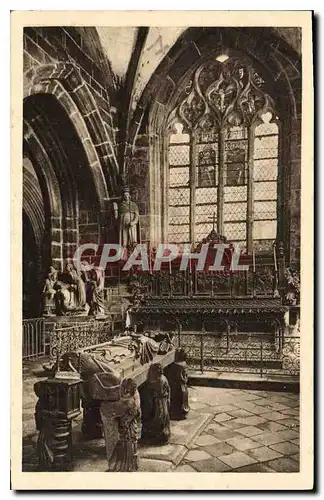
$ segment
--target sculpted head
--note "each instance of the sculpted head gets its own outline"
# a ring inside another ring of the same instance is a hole
[[[129,188],[124,188],[123,193],[123,197],[124,201],[129,201],[131,198]]]
[[[58,273],[58,271],[52,266],[49,267],[48,276],[55,279],[57,277]]]
[[[152,382],[157,381],[159,380],[163,373],[162,365],[159,363],[155,363],[150,366],[148,374],[148,380]]]

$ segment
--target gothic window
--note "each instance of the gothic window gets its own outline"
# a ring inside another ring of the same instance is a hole
[[[191,77],[176,107],[169,116],[168,183],[168,238],[170,242],[183,243],[197,243],[207,236],[213,228],[232,242],[236,242],[250,250],[270,250],[276,237],[277,226],[278,119],[272,98],[266,93],[265,82],[256,72],[249,61],[221,55],[215,59],[201,65]]]

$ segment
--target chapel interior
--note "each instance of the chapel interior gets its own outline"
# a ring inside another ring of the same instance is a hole
[[[302,61],[300,28],[276,27],[25,27],[23,35],[24,44],[23,155],[22,159],[23,179],[23,362],[44,360],[49,371],[60,355],[68,351],[86,350],[132,331],[151,340],[141,354],[151,362],[155,343],[161,341],[159,355],[167,357],[170,344],[186,354],[187,367],[199,386],[208,378],[260,378],[275,383],[299,384],[300,221]],[[122,244],[128,257],[139,243],[148,248],[149,270],[123,270],[125,261],[109,262],[104,271],[99,265],[100,253],[87,249],[82,258],[94,268],[80,274],[72,261],[79,246],[93,244],[101,251],[105,243]],[[239,247],[248,270],[231,272],[226,250],[223,273],[199,271],[196,256],[207,243],[209,265],[215,261],[215,244]],[[180,256],[154,273],[152,261],[160,243],[187,245],[192,255],[186,270],[179,271]],[[83,428],[89,418],[98,423],[99,409],[84,405]],[[178,393],[181,416],[187,415],[187,401]],[[143,412],[148,400],[141,394]],[[134,223],[131,229],[127,221],[130,213]],[[168,360],[164,373],[173,369]],[[122,356],[116,347],[116,359]],[[138,346],[133,338],[135,354]]]

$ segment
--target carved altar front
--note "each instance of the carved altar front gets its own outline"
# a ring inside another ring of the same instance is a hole
[[[197,338],[193,351],[199,351],[199,343],[204,341],[198,336],[201,334],[214,343],[214,348],[230,359],[232,355],[230,348],[231,340],[238,341],[241,337],[249,343],[251,335],[258,333],[260,339],[269,340],[274,352],[281,354],[284,336],[288,329],[288,320],[289,306],[285,300],[285,278],[284,258],[281,244],[273,248],[273,252],[256,255],[241,254],[240,263],[246,265],[249,269],[238,271],[231,269],[231,248],[224,254],[222,271],[210,271],[210,266],[215,260],[215,243],[224,242],[215,232],[203,243],[210,243],[211,251],[208,255],[204,270],[197,270],[197,260],[194,256],[189,262],[185,271],[179,271],[179,259],[158,273],[141,273],[130,277],[130,288],[133,294],[133,304],[129,311],[130,320],[140,332],[168,332],[174,336],[176,345],[188,350],[192,347],[193,333]],[[195,353],[193,366],[203,366],[203,355]],[[200,251],[201,246],[197,245],[196,252]]]

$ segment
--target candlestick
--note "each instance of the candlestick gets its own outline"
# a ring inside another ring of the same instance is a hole
[[[275,270],[277,273],[277,266],[276,251],[276,247],[275,244],[273,248],[274,252],[274,260]]]
[[[148,255],[149,265],[149,274],[152,275],[152,265],[151,258],[152,252],[150,246],[149,249]]]

